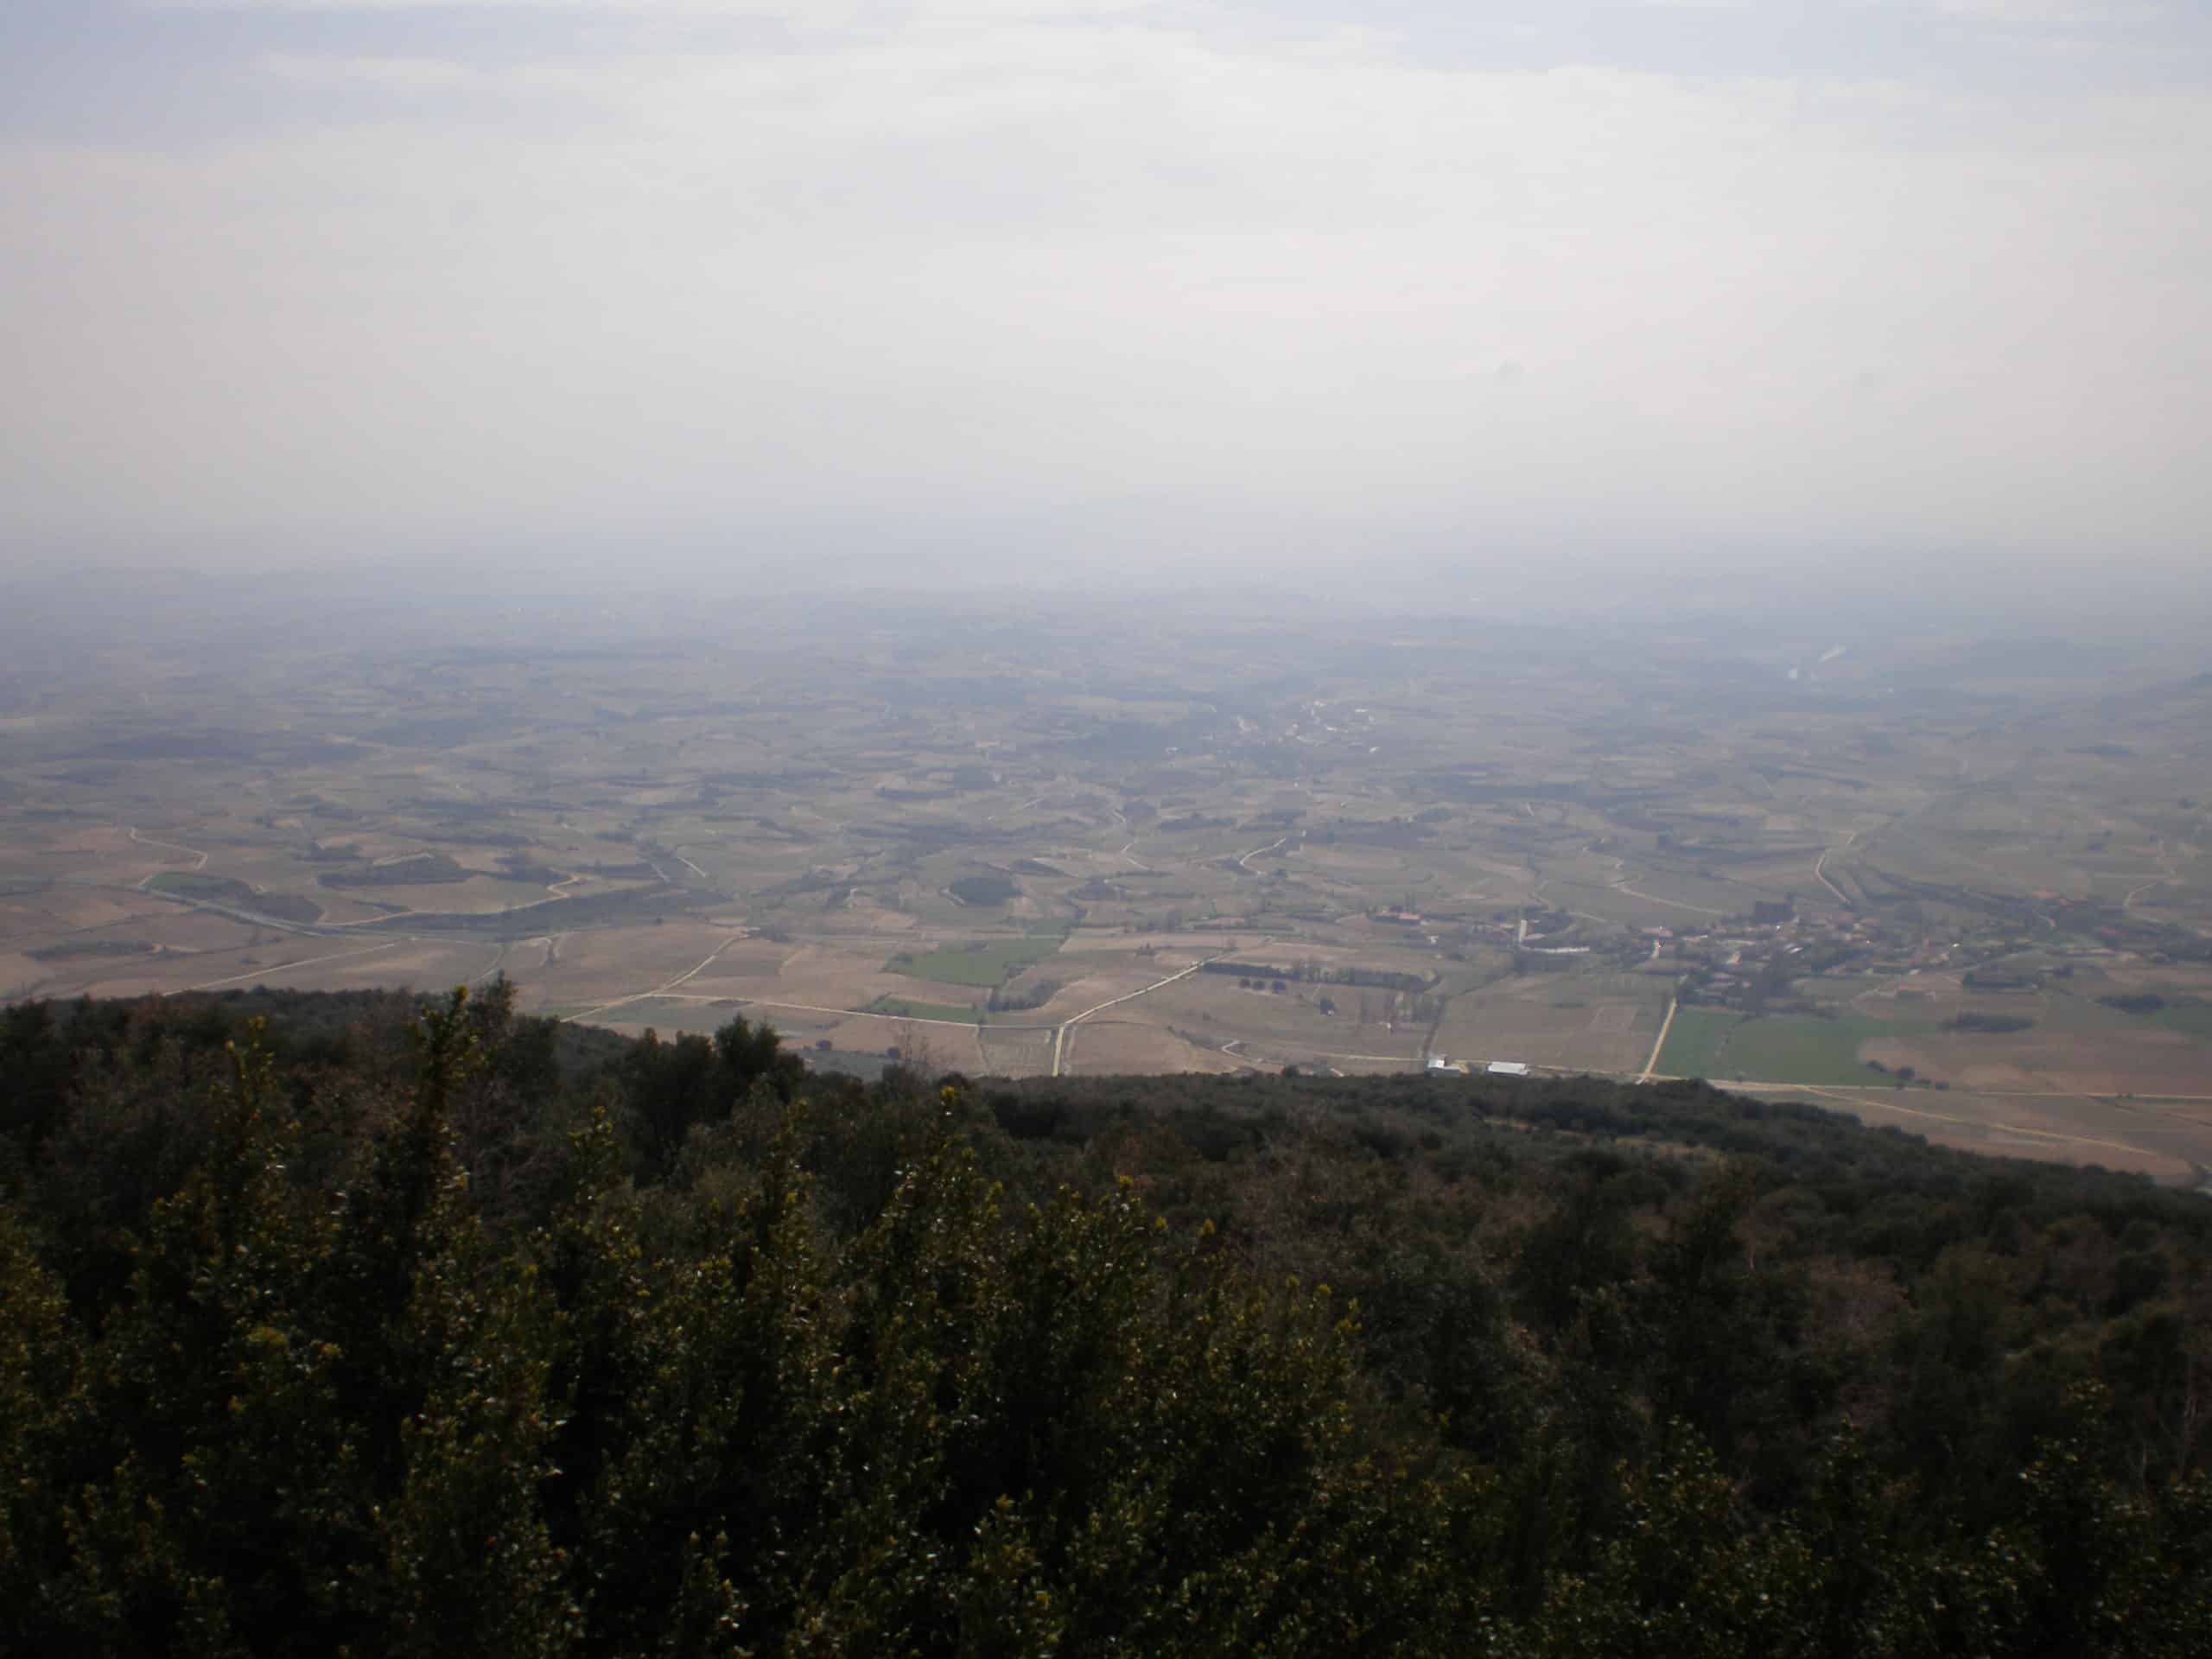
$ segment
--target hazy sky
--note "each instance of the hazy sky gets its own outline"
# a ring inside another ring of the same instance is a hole
[[[1224,1],[1211,5],[1115,0],[0,0],[0,558],[25,566],[72,556],[240,565],[429,552],[740,561],[779,548],[989,568],[1028,558],[1145,567],[1362,556],[1497,559],[1549,547],[1615,549],[1626,562],[2006,559],[2102,575],[2212,565],[2212,7],[2202,0]]]

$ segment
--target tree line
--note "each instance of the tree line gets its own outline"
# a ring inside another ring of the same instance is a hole
[[[263,996],[10,1009],[0,1020],[0,1651],[109,1654],[1494,1654],[1502,1656],[2199,1653],[2212,1649],[2212,1503],[2202,1440],[2212,1221],[2202,1200],[2114,1174],[1974,1160],[1808,1109],[1765,1107],[1698,1086],[1400,1078],[975,1080],[895,1069],[874,1084],[812,1076],[765,1026],[632,1043],[520,1016],[499,983],[483,996]]]

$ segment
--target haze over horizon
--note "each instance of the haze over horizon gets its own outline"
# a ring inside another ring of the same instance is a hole
[[[0,417],[0,561],[19,571],[86,562],[237,571],[471,556],[609,573],[763,568],[903,577],[1135,573],[1196,580],[1378,557],[1484,582],[1487,564],[1523,554],[1689,579],[1853,569],[2126,591],[2202,584],[2212,406],[2212,16],[2196,5],[2070,0],[1828,0],[1492,5],[982,0],[794,6],[771,0],[16,0],[0,23],[0,329],[12,376]]]

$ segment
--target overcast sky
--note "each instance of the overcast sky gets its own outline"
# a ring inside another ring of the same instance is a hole
[[[2201,0],[0,0],[0,556],[27,567],[67,556],[242,567],[419,553],[736,563],[799,546],[823,561],[993,569],[1033,560],[1154,569],[1413,555],[1470,565],[1566,547],[1658,565],[1997,560],[2112,579],[2212,565],[2212,8]]]

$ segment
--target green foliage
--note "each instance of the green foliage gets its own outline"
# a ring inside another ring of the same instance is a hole
[[[2167,998],[2155,993],[2139,992],[2102,995],[2095,1000],[2101,1004],[2126,1013],[2146,1016],[2158,1013],[2167,1007]]]
[[[741,1018],[721,1027],[711,1039],[689,1033],[665,1043],[649,1029],[622,1062],[623,1079],[641,1153],[649,1170],[662,1173],[671,1167],[692,1128],[723,1121],[756,1087],[787,1101],[804,1075],[798,1057],[784,1052],[772,1027],[752,1026]]]
[[[895,956],[887,965],[887,970],[931,982],[988,988],[999,986],[1018,971],[1057,953],[1062,938],[1056,935],[980,940],[956,947],[944,947],[917,955]]]
[[[950,891],[963,905],[976,907],[998,907],[1018,897],[1020,890],[1015,882],[1003,874],[982,874],[959,877],[950,883]]]
[[[0,1243],[0,1652],[116,1654],[1304,1654],[1679,1655],[2198,1654],[2212,1644],[2212,1503],[2200,1422],[2212,1222],[2193,1201],[2112,1177],[1973,1163],[1803,1111],[1753,1107],[1707,1091],[1529,1082],[1506,1096],[1427,1080],[1039,1084],[1015,1089],[808,1079],[764,1027],[627,1046],[594,1071],[494,988],[405,1008],[412,1027],[238,1025],[219,1005],[11,1015],[0,1040],[34,1090],[7,1122],[13,1170]]]
[[[175,893],[189,898],[205,899],[244,904],[255,898],[255,891],[250,885],[232,878],[205,875],[194,872],[162,871],[149,878],[146,885],[153,891]]]
[[[326,873],[317,878],[325,887],[348,888],[422,885],[464,881],[479,874],[464,868],[448,855],[438,853],[421,853],[383,862]],[[526,874],[517,870],[515,879],[530,879]]]
[[[1969,1011],[1955,1015],[1943,1022],[1943,1028],[1950,1031],[1993,1034],[2012,1034],[2033,1028],[2037,1021],[2029,1016],[1995,1014]]]
[[[1866,1042],[1910,1033],[1911,1025],[1847,1014],[1829,1018],[1789,1014],[1749,1018],[1714,1008],[1678,1009],[1658,1070],[1673,1076],[1730,1077],[1812,1084],[1866,1083],[1873,1078],[1859,1050]]]
[[[901,1018],[964,1024],[981,1023],[981,1011],[970,1005],[937,1003],[884,995],[868,1004],[868,1011]]]

